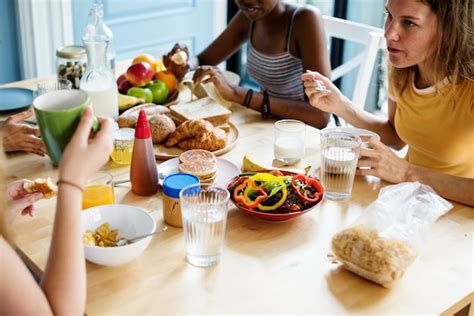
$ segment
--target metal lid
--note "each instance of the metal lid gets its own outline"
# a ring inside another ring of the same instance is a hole
[[[199,178],[193,175],[184,173],[178,173],[167,176],[164,180],[163,183],[163,192],[164,194],[173,198],[179,198],[179,194],[182,189],[186,186],[199,183]]]
[[[66,58],[78,58],[82,57],[86,55],[86,51],[84,47],[83,46],[75,45],[71,45],[69,46],[64,46],[57,49],[56,54],[57,57]]]

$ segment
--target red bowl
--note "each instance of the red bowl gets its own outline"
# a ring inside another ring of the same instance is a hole
[[[307,209],[298,212],[282,213],[273,213],[263,212],[256,209],[251,209],[244,207],[233,200],[231,196],[230,201],[239,209],[251,215],[264,220],[271,221],[284,221],[292,219],[308,212],[312,210],[323,200],[324,196],[324,190],[323,195],[316,204]],[[296,173],[288,171],[282,170],[278,170],[285,175],[295,175]],[[227,189],[231,183],[238,177],[234,177],[228,184]],[[273,170],[261,170],[255,172],[269,172]]]

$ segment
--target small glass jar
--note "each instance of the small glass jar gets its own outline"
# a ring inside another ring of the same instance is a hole
[[[86,67],[86,51],[83,46],[73,45],[69,46],[65,46],[58,48],[56,52],[57,60],[57,76],[59,80],[68,80],[72,82],[74,89],[80,89],[80,81]]]
[[[114,146],[113,151],[111,155],[112,160],[117,163],[123,165],[127,165],[131,164],[132,155],[134,142],[134,136],[135,130],[131,128],[120,128],[115,131],[114,136]]]
[[[164,221],[168,224],[175,227],[183,227],[180,202],[179,198],[179,194],[183,188],[190,185],[199,183],[199,179],[195,176],[190,174],[184,173],[177,173],[167,176],[163,181],[163,213]]]

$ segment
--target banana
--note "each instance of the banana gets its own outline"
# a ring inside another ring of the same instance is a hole
[[[242,171],[244,172],[248,172],[264,170],[269,170],[278,169],[307,175],[310,171],[312,166],[308,166],[303,169],[299,168],[276,168],[273,166],[266,165],[255,162],[255,160],[249,154],[245,154],[243,158],[243,164]]]
[[[132,96],[125,95],[118,93],[118,100],[119,110],[123,111],[135,105],[140,104],[146,102],[143,99]]]
[[[274,168],[270,166],[266,166],[262,164],[260,164],[254,161],[253,158],[251,158],[249,154],[245,154],[243,158],[243,164],[242,171],[244,172],[257,171],[261,170],[274,169]]]

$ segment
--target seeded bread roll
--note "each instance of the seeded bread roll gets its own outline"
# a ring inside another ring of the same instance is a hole
[[[151,116],[159,114],[165,114],[171,111],[165,106],[150,104],[143,104],[145,105],[138,106],[126,111],[118,118],[117,122],[120,128],[135,128],[136,123],[138,119],[139,110],[143,109],[148,119],[150,119]]]
[[[175,131],[176,127],[172,119],[165,115],[161,114],[156,114],[158,115],[153,115],[149,118],[149,122],[151,130],[153,143],[160,143],[166,140],[170,134],[171,134]]]

